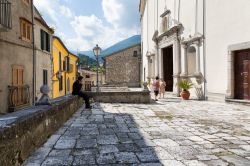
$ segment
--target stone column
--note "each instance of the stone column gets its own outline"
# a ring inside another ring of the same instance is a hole
[[[195,43],[196,55],[196,70],[195,75],[200,76],[201,72],[200,67],[200,42],[199,41]]]
[[[159,76],[159,60],[158,49],[158,45],[156,41],[155,43],[155,62],[154,60],[155,64],[155,67],[154,65],[155,69],[155,76],[154,74],[155,78],[157,76]]]
[[[182,77],[187,77],[188,75],[188,65],[187,50],[188,46],[185,44],[182,45],[183,51],[183,59],[184,65],[183,66],[183,70],[181,74]]]
[[[159,75],[160,79],[163,79],[163,55],[161,49],[158,49],[159,61]]]
[[[175,55],[175,63],[174,61],[175,65],[174,78],[174,85],[173,90],[174,88],[174,94],[175,92],[178,97],[180,93],[180,89],[179,86],[177,86],[180,80],[181,68],[181,58],[180,47],[180,43],[178,39],[178,36],[177,36],[174,42],[174,51],[175,49],[174,53],[175,51],[174,57]]]
[[[147,71],[148,77],[149,79],[151,76],[151,68],[150,57],[151,56],[147,55],[148,64],[147,68],[148,66],[148,73]]]

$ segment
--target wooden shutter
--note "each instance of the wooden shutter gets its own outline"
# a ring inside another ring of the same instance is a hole
[[[27,24],[27,38],[30,42],[31,40],[31,25],[29,24]]]
[[[46,51],[50,52],[50,36],[47,32],[46,35]]]
[[[17,86],[18,84],[18,69],[15,67],[13,67],[12,70],[12,84],[13,86]]]
[[[22,38],[26,38],[26,32],[27,32],[26,28],[26,24],[23,20],[21,23],[22,27],[21,31],[22,33]]]
[[[64,59],[63,64],[63,71],[66,71],[66,61]]]
[[[40,32],[41,42],[41,50],[44,50],[44,32],[41,28]]]
[[[62,91],[63,89],[63,76],[61,76],[59,80],[59,91]]]
[[[70,57],[67,57],[67,70],[69,73],[70,69]]]
[[[61,62],[62,64],[61,57],[62,59],[61,55],[61,52],[59,52],[59,71],[62,71]]]
[[[48,71],[47,70],[43,70],[43,85],[47,85],[48,83]]]

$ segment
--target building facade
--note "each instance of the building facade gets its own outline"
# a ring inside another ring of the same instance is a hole
[[[141,44],[137,44],[119,51],[105,57],[105,70],[106,68],[105,75],[105,80],[107,85],[116,86],[140,87],[140,62],[141,64],[140,57]]]
[[[63,43],[61,39],[55,36],[53,38],[53,49],[52,53],[53,57],[52,65],[53,65],[52,85],[52,89],[53,93],[51,97],[56,98],[63,96],[68,95],[72,93],[72,87],[74,82],[77,78],[77,63],[79,59],[78,56],[75,55],[70,52]]]
[[[36,76],[35,75],[36,81],[36,99],[39,99],[42,95],[40,91],[40,87],[44,85],[48,85],[52,90],[52,56],[51,51],[52,53],[52,41],[53,29],[50,28],[44,20],[38,10],[34,7],[34,28],[35,46]],[[52,91],[51,91],[49,95],[51,98],[52,96]]]
[[[193,96],[204,99],[206,97],[218,100],[231,99],[250,100],[250,61],[249,57],[250,39],[250,31],[247,27],[245,20],[249,20],[250,16],[250,12],[247,8],[250,4],[249,0],[232,1],[220,0],[140,0],[140,8],[142,31],[142,50],[143,62],[142,71],[143,69],[142,79],[146,81],[150,81],[156,76],[160,76],[160,78],[166,81],[167,85],[166,90],[175,93],[179,95],[180,89],[176,86],[181,79],[190,79],[196,85],[192,92]],[[236,11],[240,9],[240,13],[232,14],[232,11]]]
[[[1,12],[0,23],[0,58],[1,56],[0,65],[0,84],[0,101],[1,105],[0,109],[0,113],[6,113],[9,111],[14,111],[19,108],[25,106],[30,105],[32,102],[34,82],[33,78],[34,70],[34,58],[33,31],[33,0],[1,0],[0,7]]]
[[[78,71],[81,76],[83,76],[83,90],[86,91],[91,91],[91,88],[96,85],[96,72],[89,70],[91,69],[85,68],[81,68],[83,69],[79,69]]]

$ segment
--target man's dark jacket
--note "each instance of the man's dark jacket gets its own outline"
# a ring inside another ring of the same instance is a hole
[[[82,85],[78,80],[74,82],[73,86],[73,90],[72,95],[78,95],[82,88]]]

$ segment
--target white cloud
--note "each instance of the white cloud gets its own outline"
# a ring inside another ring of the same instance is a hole
[[[65,6],[60,6],[60,10],[61,14],[67,17],[68,18],[74,17],[73,16],[73,14],[69,8]]]
[[[137,13],[131,12],[133,6],[137,9],[134,10],[137,11],[138,5],[138,0],[102,0],[102,7],[104,14],[104,20],[103,20],[95,15],[75,15],[69,7],[63,4],[61,0],[33,0],[36,6],[42,14],[45,13],[49,18],[51,20],[50,25],[56,25],[56,35],[62,38],[66,45],[70,50],[82,50],[80,51],[90,50],[96,45],[94,44],[99,44],[102,48],[106,48],[112,45],[121,40],[129,37],[138,33],[139,25],[137,25],[133,22],[139,22],[139,20],[132,20],[138,18],[133,15]],[[63,0],[64,1],[70,1],[68,0]]]
[[[119,0],[103,0],[102,3],[102,4],[104,15],[107,21],[116,27],[120,24],[118,24],[122,18],[121,17],[125,11],[124,12],[124,7],[120,2],[119,4]]]
[[[52,7],[57,6],[58,2],[58,0],[52,0],[54,1],[48,0],[34,0],[34,3],[35,5],[39,10],[42,14],[45,13],[49,15],[50,19],[51,19],[56,23],[58,23],[59,22],[58,15],[55,9]]]

